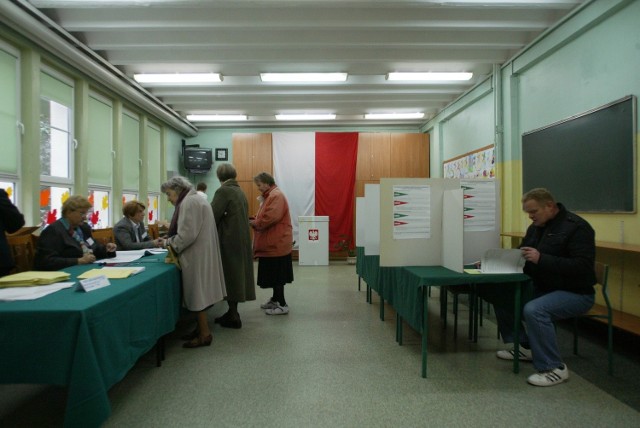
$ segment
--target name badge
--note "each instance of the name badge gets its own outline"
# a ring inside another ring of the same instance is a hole
[[[79,281],[81,289],[86,292],[92,291],[101,288],[108,286],[110,283],[108,279],[105,275],[98,276],[82,280]]]
[[[86,241],[86,242],[90,247],[94,245],[94,240],[92,238],[88,238]]]

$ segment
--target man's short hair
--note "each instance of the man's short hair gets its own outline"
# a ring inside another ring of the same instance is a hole
[[[524,203],[530,200],[535,200],[538,204],[543,205],[549,202],[556,203],[555,199],[549,190],[545,188],[534,188],[525,193],[522,197],[521,202]]]
[[[202,182],[199,182],[197,185],[196,190],[199,191],[205,192],[207,188],[207,187],[206,183]]]

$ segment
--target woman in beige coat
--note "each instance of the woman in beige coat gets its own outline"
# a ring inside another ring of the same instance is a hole
[[[224,299],[226,292],[223,270],[220,256],[217,231],[211,207],[204,198],[200,197],[186,177],[176,176],[161,185],[161,189],[176,208],[170,224],[166,244],[176,252],[182,269],[183,299],[184,306],[190,311],[197,312],[197,327],[193,334],[186,338],[187,342],[182,345],[186,348],[192,348],[211,345],[212,335],[208,324],[206,310],[215,303]]]

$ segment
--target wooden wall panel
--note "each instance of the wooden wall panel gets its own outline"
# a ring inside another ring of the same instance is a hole
[[[378,180],[385,177],[390,177],[391,165],[391,156],[390,133],[375,133],[372,138],[371,151],[371,155],[370,159],[371,165],[370,169],[371,173],[370,180]]]
[[[237,180],[240,181],[252,180],[252,175],[253,169],[252,165],[253,161],[253,134],[246,134],[234,133],[232,139],[232,155],[233,163],[237,171]]]
[[[391,177],[400,178],[425,178],[429,177],[429,149],[428,134],[401,134],[391,134]]]
[[[266,172],[273,175],[272,152],[272,135],[269,133],[263,133],[261,134],[254,134],[255,138],[253,142],[253,162],[252,167],[253,173],[251,178],[261,172]]]

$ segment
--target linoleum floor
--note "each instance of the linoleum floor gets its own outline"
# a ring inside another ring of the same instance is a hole
[[[285,293],[291,312],[282,316],[266,316],[258,306],[270,297],[270,290],[257,289],[258,301],[239,304],[243,327],[239,331],[214,325],[214,341],[211,347],[184,350],[178,337],[190,328],[185,322],[167,339],[166,360],[157,369],[153,351],[142,357],[126,377],[109,391],[113,413],[103,427],[425,427],[489,427],[513,425],[521,427],[636,427],[640,426],[640,364],[635,351],[616,357],[620,367],[612,378],[606,372],[606,354],[597,337],[583,340],[581,356],[572,356],[568,335],[559,328],[565,360],[571,372],[569,382],[549,388],[531,387],[525,381],[533,371],[531,364],[523,364],[520,374],[512,374],[511,363],[496,359],[494,352],[502,347],[490,316],[485,316],[477,344],[466,339],[466,313],[461,313],[458,337],[453,337],[452,314],[445,329],[440,322],[437,289],[430,300],[430,324],[427,380],[420,377],[420,336],[405,325],[403,347],[395,342],[395,313],[388,305],[384,322],[379,317],[380,301],[374,292],[372,305],[365,302],[365,284],[360,292],[354,266],[332,261],[330,267],[294,267],[295,283],[286,286]],[[27,385],[0,385],[0,427],[62,426],[65,395],[63,388]],[[227,310],[224,302],[209,311],[210,321]],[[585,376],[571,369],[580,366]]]

